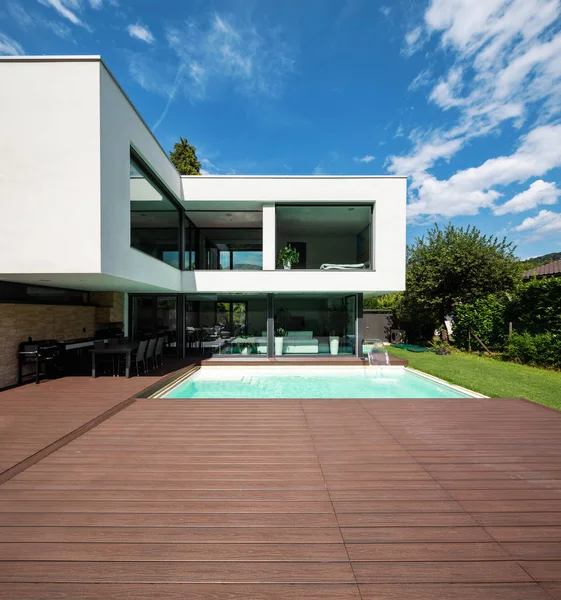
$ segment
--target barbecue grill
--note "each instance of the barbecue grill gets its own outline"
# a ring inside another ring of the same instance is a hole
[[[64,345],[57,340],[48,340],[30,341],[21,343],[18,350],[19,362],[19,383],[21,384],[25,378],[35,377],[35,383],[39,383],[41,376],[47,376],[51,379],[62,374],[63,368],[62,356],[64,352]],[[25,369],[26,366],[30,367],[33,366],[33,369]]]

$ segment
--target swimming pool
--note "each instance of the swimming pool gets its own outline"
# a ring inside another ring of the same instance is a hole
[[[422,375],[402,367],[324,366],[281,366],[269,367],[265,366],[217,367],[203,367],[161,396],[165,398],[426,398],[464,398],[476,396],[439,380]]]

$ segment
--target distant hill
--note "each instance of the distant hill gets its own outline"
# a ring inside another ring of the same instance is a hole
[[[553,261],[561,259],[561,252],[556,252],[534,257],[520,262],[525,268],[527,270],[535,268],[549,263]]]

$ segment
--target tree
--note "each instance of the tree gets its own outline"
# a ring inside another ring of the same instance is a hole
[[[413,244],[407,248],[407,264],[406,291],[404,297],[404,307],[413,320],[421,318],[428,325],[442,326],[442,339],[447,339],[445,319],[457,304],[473,302],[490,294],[509,291],[514,288],[520,273],[520,264],[514,256],[515,246],[504,237],[501,241],[498,237],[483,235],[476,227],[458,228],[449,223],[443,230],[437,225],[427,231],[426,237],[417,238]]]
[[[173,163],[181,175],[200,175],[201,164],[196,155],[196,148],[188,143],[187,138],[180,137],[180,141],[174,144],[174,150],[169,153],[171,162]]]

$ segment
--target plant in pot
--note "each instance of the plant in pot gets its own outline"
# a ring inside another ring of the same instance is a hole
[[[275,344],[275,355],[283,355],[283,347],[284,337],[286,334],[285,328],[280,327],[276,329],[274,342]]]
[[[299,263],[300,255],[298,251],[289,244],[279,251],[277,262],[278,266],[282,265],[284,269],[289,270],[294,265]]]
[[[240,354],[245,355],[251,354],[253,350],[253,344],[248,341],[245,341],[240,343],[239,342],[238,346]],[[240,336],[240,338],[245,339],[243,340],[248,339],[248,336]]]

